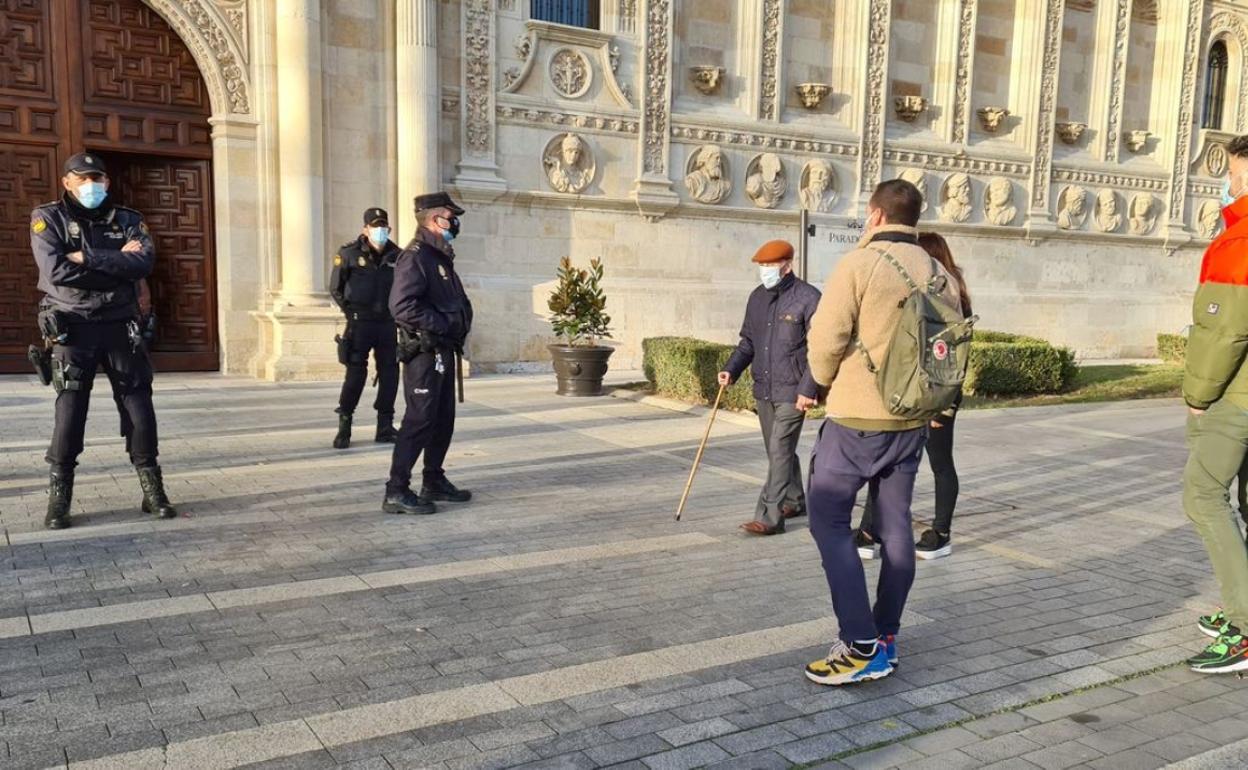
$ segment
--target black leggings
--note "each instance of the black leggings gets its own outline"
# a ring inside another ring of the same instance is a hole
[[[952,519],[959,493],[960,485],[953,458],[953,446],[955,417],[950,417],[941,428],[930,428],[926,448],[929,463],[935,479],[935,505],[933,529],[942,534],[950,533]],[[860,528],[874,537],[874,520],[878,482],[873,479],[868,485],[868,493]]]

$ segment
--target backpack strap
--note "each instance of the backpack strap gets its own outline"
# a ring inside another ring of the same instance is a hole
[[[878,252],[900,275],[911,292],[917,291],[918,287],[911,277],[901,264],[891,253],[891,244],[882,251],[870,246],[867,247]]]

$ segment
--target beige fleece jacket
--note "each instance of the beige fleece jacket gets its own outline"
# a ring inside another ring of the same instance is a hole
[[[827,392],[827,415],[832,421],[855,430],[898,431],[922,427],[926,422],[903,419],[889,412],[879,392],[875,377],[854,342],[856,335],[860,337],[877,367],[883,363],[909,289],[898,271],[881,255],[886,248],[921,287],[932,278],[935,270],[947,277],[946,298],[958,304],[957,282],[915,242],[917,228],[888,224],[866,234],[854,250],[841,259],[828,280],[808,334],[808,361],[815,381]],[[887,240],[901,235],[906,241]]]

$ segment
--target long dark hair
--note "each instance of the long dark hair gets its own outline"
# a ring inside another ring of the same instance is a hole
[[[918,244],[927,251],[930,256],[941,264],[957,281],[960,301],[963,311],[969,313],[971,306],[971,300],[962,269],[957,265],[947,242],[938,232],[921,232],[918,238]]]

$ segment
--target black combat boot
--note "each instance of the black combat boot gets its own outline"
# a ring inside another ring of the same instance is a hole
[[[434,481],[424,480],[420,494],[421,498],[433,501],[442,501],[460,503],[469,501],[473,494],[468,490],[461,490],[444,477]]]
[[[345,449],[349,447],[350,443],[352,423],[352,414],[339,413],[339,426],[338,431],[333,441],[333,447],[337,449]]]
[[[71,526],[70,513],[73,491],[74,476],[72,472],[66,473],[55,471],[50,472],[49,499],[45,520],[45,527],[52,529],[63,529]]]
[[[158,466],[147,468],[136,468],[143,493],[141,509],[144,513],[153,514],[162,519],[171,519],[177,517],[178,513],[176,509],[168,499],[164,490],[162,473],[160,468]]]
[[[384,498],[382,509],[384,513],[414,515],[428,515],[436,512],[436,506],[430,501],[418,496],[409,489],[396,492],[392,492],[388,490]]]
[[[393,413],[379,413],[375,438],[375,443],[395,443],[397,439],[397,431],[393,426]]]

